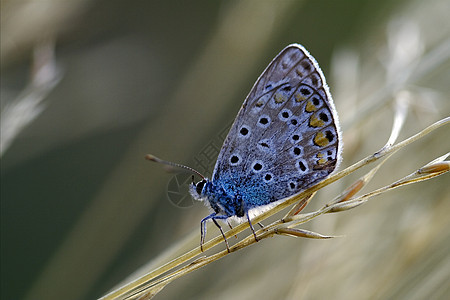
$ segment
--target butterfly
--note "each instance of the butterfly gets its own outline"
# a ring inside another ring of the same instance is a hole
[[[218,220],[226,220],[234,217],[248,222],[256,240],[257,238],[251,220],[255,215],[289,197],[299,193],[325,179],[337,168],[340,162],[342,144],[338,116],[322,71],[316,61],[302,45],[290,44],[276,56],[259,77],[244,102],[233,123],[220,151],[211,179],[206,178],[192,168],[162,160],[152,155],[145,156],[150,160],[186,169],[200,176],[201,181],[191,183],[190,190],[192,197],[208,204],[213,212],[201,220],[201,249],[205,239],[207,221],[211,220],[219,228],[229,250],[229,246]]]

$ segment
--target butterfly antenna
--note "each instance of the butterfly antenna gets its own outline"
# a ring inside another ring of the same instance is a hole
[[[153,155],[149,154],[148,153],[145,157],[147,160],[159,163],[173,167],[178,168],[184,169],[197,175],[203,179],[205,179],[205,178],[201,173],[194,169],[190,167],[176,163],[168,161],[163,160]]]

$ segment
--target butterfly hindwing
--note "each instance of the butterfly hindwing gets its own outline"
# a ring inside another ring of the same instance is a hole
[[[313,57],[300,45],[294,44],[285,48],[269,65],[258,79],[243,104],[233,124],[220,152],[213,174],[212,181],[229,192],[242,198],[248,208],[268,204],[299,192],[329,175],[337,166],[340,149],[338,120],[334,105],[322,72]]]

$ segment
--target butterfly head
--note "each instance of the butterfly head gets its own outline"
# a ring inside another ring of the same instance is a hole
[[[203,192],[203,190],[208,181],[209,180],[205,178],[201,178],[203,179],[196,183],[195,184],[194,180],[190,186],[190,193],[194,199],[202,201],[204,200],[205,196]]]

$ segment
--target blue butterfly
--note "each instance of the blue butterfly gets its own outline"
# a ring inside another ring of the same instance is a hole
[[[336,169],[340,161],[342,144],[337,113],[322,71],[315,60],[304,47],[298,44],[291,44],[281,51],[272,61],[258,79],[245,100],[224,142],[210,180],[191,168],[161,160],[149,154],[146,159],[187,169],[201,177],[201,181],[190,185],[190,192],[193,198],[208,203],[213,212],[201,220],[201,247],[205,239],[207,221],[211,219],[220,230],[229,251],[229,246],[221,227],[217,221],[235,217],[247,220],[257,241],[251,219],[263,210],[322,181]]]

